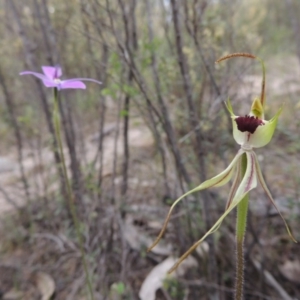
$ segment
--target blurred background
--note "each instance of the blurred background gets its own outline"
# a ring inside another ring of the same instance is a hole
[[[274,138],[268,146],[257,151],[265,178],[279,208],[299,241],[300,189],[300,140],[299,129],[300,101],[300,2],[296,0],[51,0],[0,0],[0,142],[0,299],[89,299],[76,236],[66,197],[66,189],[61,173],[61,159],[58,155],[52,117],[53,91],[44,87],[41,81],[31,76],[20,77],[19,72],[26,70],[41,72],[41,66],[62,65],[63,78],[86,77],[102,81],[102,86],[87,82],[87,90],[62,90],[60,102],[64,148],[87,258],[96,299],[177,299],[232,299],[235,274],[235,211],[228,216],[218,231],[209,238],[182,264],[177,273],[167,277],[166,273],[179,256],[204,234],[224,211],[230,185],[197,193],[186,198],[176,209],[162,241],[150,253],[145,252],[159,232],[171,204],[181,194],[225,169],[239,149],[232,137],[230,119],[223,102],[230,98],[236,115],[248,114],[253,98],[260,94],[262,74],[260,62],[245,58],[238,58],[215,65],[217,59],[229,53],[246,52],[259,56],[265,61],[267,73],[267,90],[266,120],[270,119],[283,103],[284,107]],[[250,194],[250,208],[246,238],[245,299],[300,299],[300,265],[299,246],[290,240],[280,218],[260,187]]]

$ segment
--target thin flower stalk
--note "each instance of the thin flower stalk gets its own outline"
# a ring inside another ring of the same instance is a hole
[[[236,272],[235,295],[235,299],[243,299],[244,274],[244,242],[247,222],[247,218],[249,198],[249,194],[247,194],[241,201],[237,206],[237,210],[236,233]],[[245,153],[242,158],[241,166],[239,174],[243,177],[247,168],[247,161]]]
[[[55,129],[55,133],[58,144],[59,150],[59,154],[61,158],[63,175],[65,180],[65,182],[67,189],[67,194],[69,201],[69,206],[75,228],[80,250],[81,258],[85,274],[88,288],[91,300],[94,300],[94,296],[92,284],[88,267],[86,259],[86,254],[84,248],[83,239],[82,235],[80,231],[80,226],[76,210],[75,204],[74,195],[72,191],[70,181],[68,176],[63,149],[62,143],[60,121],[58,98],[58,89],[54,87],[54,92],[53,115],[53,120]]]
[[[83,239],[82,235],[80,231],[80,226],[79,221],[76,210],[74,195],[72,191],[70,181],[68,176],[67,171],[63,149],[62,142],[60,121],[59,104],[59,98],[58,91],[65,89],[85,89],[86,87],[82,81],[89,81],[101,84],[101,82],[93,79],[87,78],[76,78],[64,80],[61,80],[62,72],[61,68],[58,65],[54,67],[48,66],[43,66],[42,69],[44,74],[39,73],[30,71],[25,71],[20,73],[20,75],[32,75],[42,80],[43,84],[47,87],[54,88],[54,93],[53,110],[52,114],[55,131],[55,136],[58,142],[59,154],[61,158],[63,175],[67,189],[67,194],[69,202],[69,206],[77,237],[79,245],[81,257],[82,262],[86,278],[86,280],[90,297],[91,300],[95,299],[91,280],[85,253]]]
[[[237,221],[236,230],[237,252],[237,266],[236,299],[239,300],[243,298],[243,279],[244,261],[243,247],[247,218],[249,192],[257,187],[258,181],[263,188],[268,198],[277,211],[284,223],[288,234],[293,241],[296,242],[284,218],[278,209],[272,196],[266,184],[262,174],[257,156],[253,149],[266,146],[271,140],[275,131],[278,119],[282,111],[281,107],[270,121],[264,119],[265,95],[265,67],[263,61],[252,54],[244,53],[234,53],[221,58],[216,62],[220,62],[230,58],[242,57],[260,60],[263,75],[262,82],[261,95],[253,100],[249,115],[242,116],[236,116],[233,111],[230,101],[227,101],[226,106],[231,116],[233,129],[233,136],[236,142],[240,145],[240,149],[230,164],[224,171],[212,178],[202,183],[175,200],[168,213],[162,228],[157,238],[149,248],[148,251],[155,247],[162,237],[166,229],[172,213],[176,205],[184,198],[192,193],[211,187],[219,187],[225,185],[235,174],[232,186],[229,193],[225,211],[210,229],[206,232],[202,238],[193,245],[180,257],[178,261],[169,271],[169,273],[173,272],[185,258],[193,252],[202,242],[207,236],[215,232],[220,226],[223,221],[232,210],[237,207]]]

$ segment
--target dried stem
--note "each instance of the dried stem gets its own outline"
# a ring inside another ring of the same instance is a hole
[[[121,189],[121,195],[125,196],[127,191],[128,185],[128,178],[129,156],[130,156],[129,149],[129,122],[130,114],[129,114],[131,103],[131,98],[130,93],[127,92],[125,96],[123,109],[125,113],[123,123],[124,123],[123,132],[123,146],[124,154],[122,166],[122,175],[123,179]],[[135,22],[135,15],[136,1],[134,0],[129,3],[130,9],[126,9],[125,4],[122,0],[119,0],[118,2],[122,12],[122,18],[124,26],[125,36],[125,44],[127,51],[130,50],[129,52],[135,52],[137,49],[136,33]],[[133,73],[130,68],[128,71],[128,77],[127,84],[131,87],[133,80]],[[130,28],[129,19],[132,23],[132,32],[130,32]]]
[[[21,177],[24,188],[25,193],[27,202],[30,202],[30,198],[29,185],[26,177],[23,160],[23,141],[21,133],[21,130],[15,112],[15,106],[14,104],[12,95],[11,95],[3,73],[2,68],[0,68],[0,84],[2,88],[4,96],[5,101],[10,118],[10,120],[14,130],[14,133],[17,144],[18,157],[18,161],[20,169]]]

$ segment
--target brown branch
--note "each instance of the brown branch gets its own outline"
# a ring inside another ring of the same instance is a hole
[[[0,66],[0,84],[2,88],[4,96],[5,104],[6,104],[10,119],[14,131],[15,137],[17,144],[18,160],[21,176],[21,178],[23,185],[26,197],[28,203],[30,202],[30,198],[29,185],[26,176],[24,168],[23,159],[23,143],[20,126],[17,120],[17,117],[15,113],[15,106],[13,100],[13,96],[11,95],[7,85],[6,82],[5,78],[4,78],[2,69]]]
[[[192,87],[187,60],[183,52],[183,44],[180,25],[179,22],[179,16],[178,5],[177,0],[171,0],[172,12],[176,43],[177,54],[178,58],[178,62],[182,76],[183,84],[186,95],[189,112],[189,118],[191,129],[195,131],[196,147],[195,151],[197,155],[197,158],[199,167],[198,171],[200,180],[203,181],[206,179],[206,174],[204,156],[204,148],[202,144],[202,139],[200,129],[198,125],[199,121],[199,118],[193,102],[192,93]],[[214,246],[214,242],[211,236],[208,241],[210,247],[209,264],[209,272],[210,280],[217,282],[217,273],[216,260]],[[210,195],[207,191],[203,191],[201,195],[204,195],[203,206],[203,217],[205,221],[207,230],[211,227],[212,222],[209,214],[211,205]],[[217,291],[210,290],[209,293],[211,298],[217,297],[216,293]]]
[[[192,183],[189,175],[183,163],[176,139],[174,129],[172,125],[167,106],[163,98],[161,89],[160,80],[157,64],[156,56],[154,50],[151,53],[151,61],[152,75],[154,79],[155,88],[157,96],[158,103],[164,117],[164,130],[166,133],[167,138],[172,152],[175,160],[177,172],[182,176],[188,185]],[[148,29],[148,33],[150,42],[153,42],[154,35],[153,34],[153,29],[151,7],[149,1],[150,0],[146,0],[146,6]],[[165,163],[163,161],[163,167],[164,177],[167,178],[167,174],[166,167]],[[170,189],[167,182],[165,182],[165,188],[170,196]]]

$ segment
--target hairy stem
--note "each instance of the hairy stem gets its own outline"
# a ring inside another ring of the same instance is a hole
[[[249,193],[240,202],[237,207],[237,212],[236,235],[236,272],[235,295],[235,300],[243,300],[244,273],[244,240],[246,228],[247,218],[248,207]],[[246,154],[243,154],[242,158],[241,169],[241,179],[244,175],[246,170],[247,165],[247,161]]]
[[[63,151],[61,133],[60,123],[58,91],[56,87],[54,90],[54,97],[53,120],[55,129],[55,133],[58,144],[59,154],[61,158],[62,168],[64,179],[64,183],[66,184],[68,200],[69,200],[69,207],[75,228],[76,233],[79,244],[80,251],[82,263],[83,265],[90,297],[91,300],[94,300],[94,296],[93,291],[91,280],[89,274],[85,253],[82,236],[80,230],[80,226],[76,211],[75,205],[75,201],[74,196],[71,189],[71,185],[68,177],[64,154]]]

